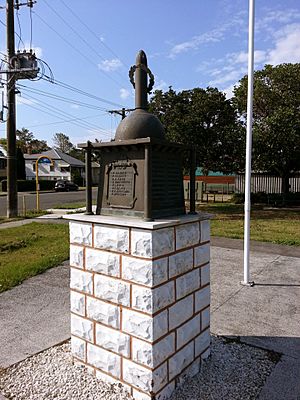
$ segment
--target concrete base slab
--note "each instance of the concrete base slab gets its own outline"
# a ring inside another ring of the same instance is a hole
[[[10,290],[0,294],[0,319],[1,323],[0,336],[0,367],[5,368],[14,364],[34,354],[68,339],[70,335],[69,323],[70,315],[69,311],[70,307],[69,300],[69,269],[68,265],[64,265],[49,270],[45,273],[29,279],[22,284]]]

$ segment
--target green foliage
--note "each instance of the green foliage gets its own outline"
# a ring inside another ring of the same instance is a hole
[[[165,128],[167,140],[184,144],[197,146],[197,156],[198,160],[197,164],[206,172],[210,171],[220,171],[226,173],[231,173],[242,169],[244,165],[245,131],[243,127],[238,123],[236,113],[230,102],[223,93],[214,88],[185,90],[177,93],[170,86],[169,91],[164,93],[160,90],[155,92],[150,102],[149,109],[153,113],[160,119]]]
[[[284,64],[276,66],[266,65],[263,70],[254,73],[253,122],[253,169],[274,173],[282,177],[282,192],[287,193],[289,189],[288,184],[288,177],[300,169],[300,63],[295,64]],[[247,75],[240,80],[239,85],[235,88],[233,102],[243,120],[246,120],[247,98]]]
[[[44,140],[39,140],[35,138],[33,133],[28,130],[28,129],[23,127],[21,130],[17,130],[16,133],[17,145],[21,150],[24,154],[29,152],[29,150],[33,153],[40,153],[44,151],[49,150],[49,148],[46,141]]]
[[[32,223],[21,227],[5,229],[5,235],[1,235],[0,240],[0,293],[19,284],[26,279],[37,274],[41,273],[50,268],[58,265],[68,258],[69,247],[68,230],[68,226],[59,224],[48,224]]]
[[[281,194],[278,193],[268,194],[264,192],[260,192],[256,193],[251,193],[251,204],[264,204],[273,206],[277,207],[281,207],[287,204],[293,206],[300,205],[300,192],[293,193]],[[236,204],[244,204],[244,194],[239,193],[235,193],[232,197],[232,201]]]
[[[54,134],[53,139],[54,147],[64,153],[69,154],[70,152],[74,147],[74,146],[70,141],[70,137],[63,133],[55,133],[55,136]]]

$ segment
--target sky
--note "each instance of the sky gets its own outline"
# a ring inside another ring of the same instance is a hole
[[[28,128],[36,138],[47,141],[51,147],[53,135],[58,132],[64,132],[75,145],[90,140],[111,141],[121,117],[107,111],[123,108],[134,108],[134,93],[128,77],[128,70],[135,62],[136,53],[142,48],[147,54],[148,65],[155,77],[155,89],[168,90],[170,85],[177,91],[199,87],[217,87],[230,99],[234,85],[247,73],[248,26],[248,0],[136,0],[117,0],[113,1],[93,0],[37,0],[30,17],[30,7],[23,6],[15,14],[16,50],[33,48],[40,59],[46,62],[44,79],[38,81],[18,80],[17,111],[17,129]],[[295,63],[300,61],[300,0],[256,0],[255,21],[255,69],[261,69],[267,64]],[[6,21],[5,8],[0,10],[0,56],[3,61],[6,51]],[[0,137],[5,137],[5,123],[0,123]],[[49,82],[50,73],[48,65],[51,69],[55,83]],[[5,5],[5,0],[0,0],[0,7]]]

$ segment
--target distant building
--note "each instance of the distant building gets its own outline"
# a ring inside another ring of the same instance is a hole
[[[47,164],[39,164],[38,171],[39,175],[39,179],[44,180],[57,180],[62,179],[71,181],[79,178],[84,179],[84,169],[85,165],[82,161],[75,158],[64,153],[59,150],[53,149],[46,151],[39,154],[24,154],[25,162],[26,180],[34,180],[36,176],[36,172],[35,170],[36,164],[36,160],[41,156],[45,156],[49,157],[53,161],[53,165]]]
[[[0,146],[0,181],[6,179],[7,175],[7,153],[3,146]]]

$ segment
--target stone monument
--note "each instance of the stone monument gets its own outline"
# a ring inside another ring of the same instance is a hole
[[[120,123],[114,141],[107,143],[88,143],[80,146],[86,149],[87,214],[76,214],[65,216],[70,220],[71,312],[71,342],[74,361],[84,365],[99,378],[110,383],[120,382],[136,400],[168,399],[176,387],[182,384],[186,378],[198,374],[202,360],[209,355],[210,337],[210,224],[208,215],[192,213],[186,215],[184,205],[181,154],[181,146],[166,142],[164,135],[164,129],[158,119],[147,111],[147,94],[153,83],[153,76],[148,68],[145,52],[141,51],[137,54],[136,65],[129,71],[136,90],[136,107],[134,112]],[[89,184],[91,151],[99,151],[101,155],[101,168],[96,216],[91,214],[91,189]],[[147,81],[147,74],[151,75],[149,88]]]

